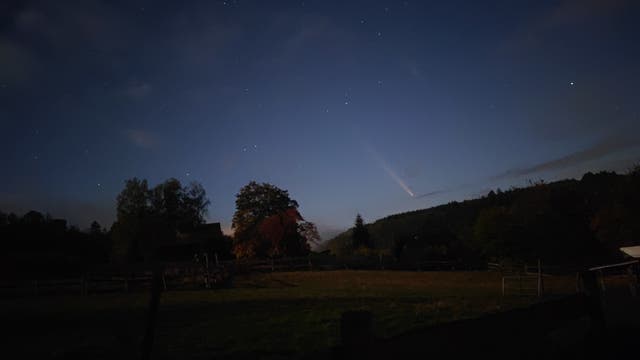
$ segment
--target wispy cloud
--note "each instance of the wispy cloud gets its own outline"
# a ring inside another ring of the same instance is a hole
[[[537,24],[540,29],[549,30],[562,26],[571,25],[588,21],[595,18],[606,16],[619,12],[632,3],[630,0],[565,0],[560,2],[557,6],[539,20]]]
[[[152,85],[146,82],[136,80],[131,82],[126,86],[124,90],[124,94],[128,97],[132,99],[140,99],[145,97],[151,93],[152,89]]]
[[[15,42],[5,38],[0,37],[0,84],[19,85],[29,80],[34,63],[34,59],[27,49]]]
[[[607,138],[585,149],[564,156],[527,167],[512,169],[505,172],[494,177],[493,180],[497,180],[517,177],[539,173],[547,171],[560,170],[604,157],[608,155],[632,148],[640,145],[640,139],[629,136],[619,136]]]
[[[137,129],[128,129],[124,131],[125,137],[134,145],[138,147],[148,149],[152,148],[156,145],[158,141],[156,136],[152,133],[148,131]]]
[[[442,190],[438,190],[425,193],[413,196],[413,198],[417,199],[429,197],[445,193],[449,192],[449,190],[444,190],[444,189]]]
[[[540,46],[544,45],[549,38],[557,36],[558,33],[570,28],[586,24],[592,22],[597,22],[616,15],[624,11],[629,5],[633,4],[633,0],[562,0],[555,2],[543,12],[531,18],[530,21],[524,22],[519,28],[515,29],[510,38],[504,45],[506,50],[519,52],[523,51],[527,53],[531,51],[537,51]]]

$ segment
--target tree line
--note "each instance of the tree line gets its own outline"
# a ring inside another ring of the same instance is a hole
[[[83,271],[96,263],[104,263],[109,260],[110,252],[110,244],[108,231],[94,221],[88,231],[82,231],[74,226],[69,226],[65,220],[53,218],[49,215],[34,211],[30,211],[21,216],[11,213],[7,214],[0,212],[0,239],[2,239],[3,250],[0,256],[0,277],[19,278],[50,273],[58,275],[68,275]]]
[[[587,173],[579,180],[566,180],[550,183],[542,181],[534,182],[523,188],[512,188],[507,191],[497,189],[478,199],[456,202],[430,208],[389,216],[366,226],[370,239],[369,252],[382,253],[392,256],[399,262],[414,263],[418,261],[433,260],[455,261],[467,264],[480,264],[489,261],[534,261],[539,258],[550,264],[592,264],[620,258],[619,247],[637,245],[640,240],[640,168],[636,166],[625,174],[611,172]],[[357,223],[354,227],[329,241],[328,247],[333,254],[344,257],[362,252],[363,247],[355,235],[362,232]]]
[[[392,257],[398,263],[413,263],[421,261],[452,261],[468,264],[481,264],[490,261],[533,261],[541,257],[546,263],[565,264],[592,264],[620,257],[619,247],[637,244],[640,238],[640,168],[636,167],[624,175],[611,172],[587,173],[579,180],[566,180],[550,183],[536,182],[527,187],[492,191],[483,197],[390,216],[367,225],[358,213],[352,228],[328,242],[328,248],[333,256],[345,259],[355,256],[374,258],[380,256]],[[196,182],[185,185],[173,178],[151,187],[145,179],[132,178],[126,181],[116,200],[116,220],[108,230],[95,222],[84,232],[64,221],[33,210],[21,216],[0,212],[0,234],[5,250],[0,255],[2,274],[59,273],[81,272],[97,264],[115,263],[124,264],[153,261],[158,249],[177,243],[179,235],[196,230],[204,224],[210,202],[202,185]],[[316,226],[302,217],[298,204],[286,191],[271,184],[252,181],[240,189],[236,196],[236,210],[232,219],[233,237],[223,236],[212,250],[222,259],[270,258],[308,255],[312,245],[321,242]]]
[[[88,231],[82,231],[73,226],[68,226],[66,220],[53,218],[35,211],[30,211],[22,216],[0,213],[0,235],[6,247],[1,260],[3,267],[13,273],[19,272],[26,276],[30,273],[51,271],[59,273],[81,272],[97,264],[126,264],[156,261],[161,249],[177,244],[181,235],[196,231],[205,223],[210,202],[202,185],[196,182],[185,185],[173,178],[151,187],[146,179],[131,178],[125,181],[124,187],[116,199],[116,220],[108,230],[94,221]],[[240,258],[269,258],[301,256],[309,253],[311,244],[320,242],[320,238],[315,225],[304,219],[298,210],[298,203],[290,197],[288,192],[268,183],[252,182],[241,188],[236,197],[236,209],[232,224],[234,235],[208,240],[216,242],[208,248],[221,259]]]

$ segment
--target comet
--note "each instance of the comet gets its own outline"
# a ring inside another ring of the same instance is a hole
[[[385,171],[410,197],[415,197],[414,193],[409,187],[386,162],[382,159],[380,159],[380,164],[381,166]]]
[[[364,148],[372,157],[385,172],[406,192],[410,197],[415,198],[415,194],[412,190],[403,180],[391,167],[375,150],[372,146],[368,144],[363,142]]]

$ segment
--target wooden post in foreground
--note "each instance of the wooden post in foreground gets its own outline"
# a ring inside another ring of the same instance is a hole
[[[592,271],[584,271],[581,275],[584,290],[587,297],[587,304],[591,319],[593,332],[597,334],[602,334],[605,330],[606,325],[602,305],[601,288],[598,283],[597,274]]]
[[[154,338],[155,326],[160,299],[162,288],[163,269],[160,265],[156,265],[153,271],[150,301],[148,311],[146,328],[144,337],[142,343],[141,360],[150,360]]]

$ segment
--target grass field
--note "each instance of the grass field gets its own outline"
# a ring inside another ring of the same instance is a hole
[[[259,274],[237,278],[233,289],[190,291],[170,291],[163,293],[157,322],[154,358],[183,358],[256,357],[271,358],[322,355],[338,342],[340,314],[346,310],[367,309],[374,313],[374,331],[377,337],[385,337],[431,324],[476,316],[527,304],[537,299],[520,297],[501,297],[500,273],[484,272],[402,272],[380,271],[326,271]],[[34,297],[1,301],[0,314],[6,329],[13,329],[6,339],[9,353],[46,358],[136,358],[145,323],[145,314],[149,294],[142,293],[75,296]],[[575,280],[569,277],[547,278],[545,285],[550,294],[568,293],[575,290]]]

